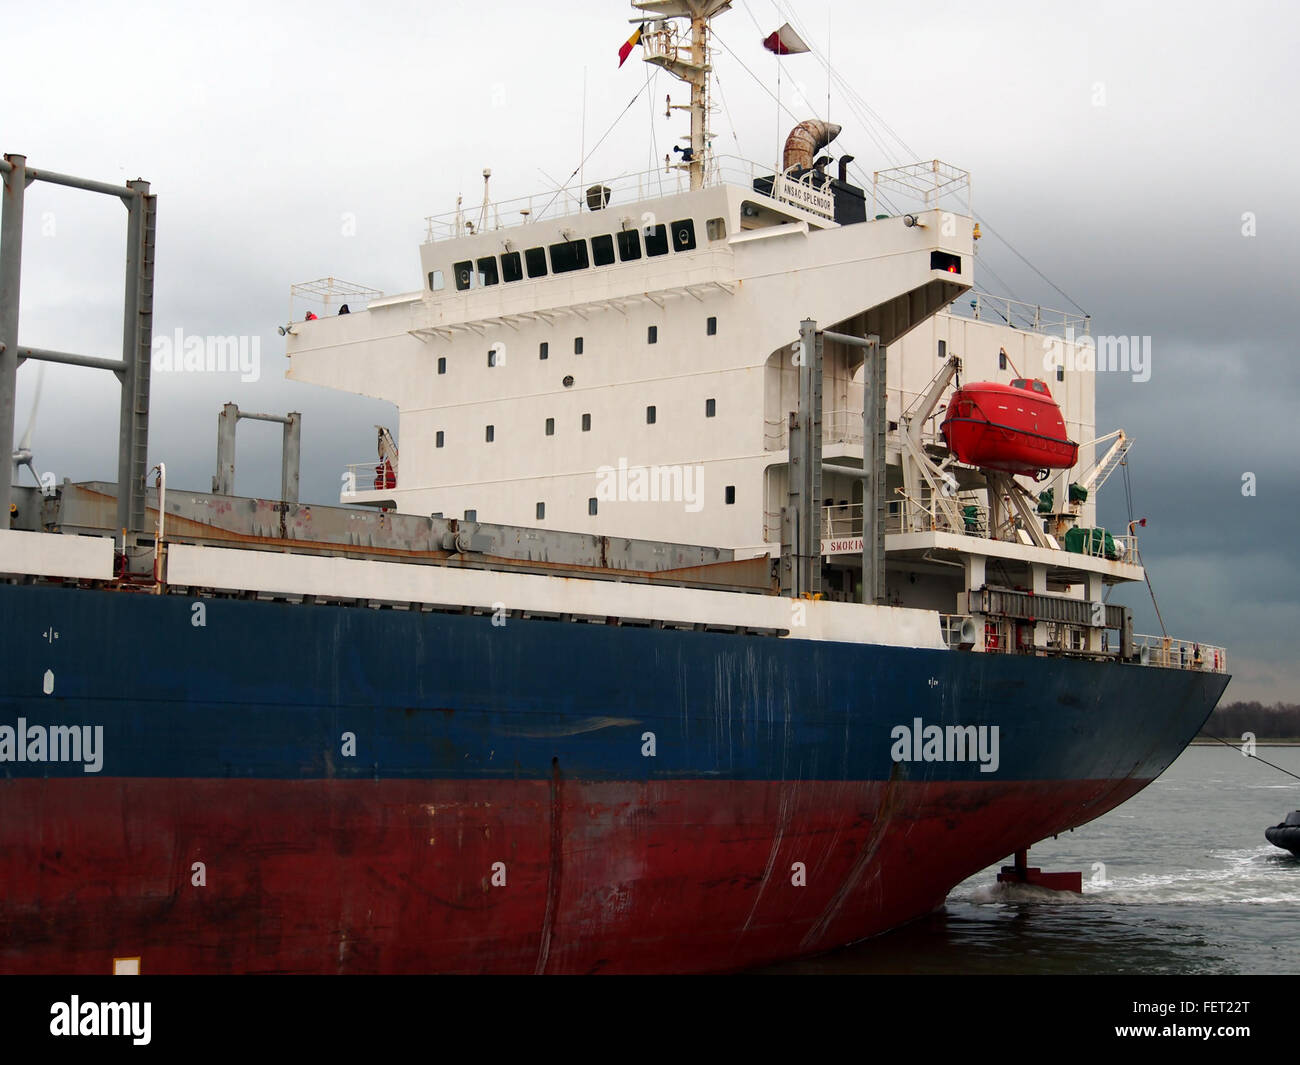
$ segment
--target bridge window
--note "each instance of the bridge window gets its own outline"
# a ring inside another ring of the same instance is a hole
[[[1007,354],[1004,349],[1000,349],[999,354],[999,369],[1007,369]]]
[[[536,520],[544,520],[545,516],[545,502],[536,502]]]
[[[617,240],[620,261],[628,261],[639,260],[642,256],[639,233],[636,229],[618,232]]]
[[[714,315],[707,318],[706,327],[706,335],[713,336],[717,334],[717,319]]]
[[[521,280],[523,276],[523,270],[520,252],[506,252],[501,255],[501,268],[503,280],[508,283]]]
[[[592,237],[591,242],[592,257],[595,266],[612,265],[615,261],[614,241],[611,235],[606,234]]]
[[[467,291],[475,285],[475,275],[473,262],[469,260],[455,263],[453,269],[457,291]]]
[[[581,428],[584,433],[591,430],[591,413],[583,413],[581,420]]]
[[[1064,366],[1058,366],[1056,370],[1056,378],[1059,383],[1064,381]]]
[[[575,337],[574,346],[574,353],[578,355],[583,354],[583,337],[579,336]]]
[[[563,273],[587,268],[589,264],[587,246],[585,240],[580,239],[549,245],[551,268],[554,273]]]
[[[706,234],[709,241],[716,241],[726,239],[726,223],[724,218],[720,217],[710,219],[706,221]]]
[[[527,272],[529,278],[543,277],[547,275],[547,270],[545,249],[541,247],[525,249],[524,255]]]
[[[439,270],[429,271],[428,278],[429,287],[431,291],[442,291],[445,287],[445,279],[443,271]]]
[[[476,509],[468,509],[464,511],[464,520],[473,522],[477,522],[477,513]]]
[[[436,432],[435,445],[436,448],[444,448],[444,431],[440,430]]]
[[[669,249],[666,225],[660,224],[659,225],[645,228],[645,251],[648,256],[657,256],[667,254]]]
[[[495,430],[494,425],[489,424],[485,428],[485,441],[488,443],[494,442]]]
[[[706,400],[706,418],[711,418],[716,416],[716,399],[710,398]]]
[[[495,285],[499,283],[499,278],[497,262],[494,256],[477,259],[479,283],[485,286]]]
[[[555,419],[552,417],[545,419],[545,435],[550,436],[554,436],[555,426]]]
[[[648,327],[647,344],[657,344],[657,326],[652,325]]]
[[[653,404],[646,407],[646,423],[652,425],[656,423],[656,408]]]
[[[497,367],[497,349],[495,346],[489,349],[487,355],[487,364],[489,368]]]
[[[549,342],[540,342],[539,347],[539,360],[547,360],[549,356]]]
[[[594,516],[597,514],[597,497],[590,497],[588,501],[588,511],[589,515]]]
[[[736,494],[735,486],[726,486],[725,489],[724,499],[726,505],[734,505]]]
[[[445,374],[447,370],[447,362],[446,357],[439,357],[437,361],[437,373],[440,375]]]
[[[678,252],[693,250],[696,246],[694,227],[692,218],[672,222],[672,240],[674,250]]]

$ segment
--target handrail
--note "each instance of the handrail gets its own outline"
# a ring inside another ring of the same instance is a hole
[[[1089,315],[1053,309],[972,289],[964,298],[953,302],[948,309],[950,314],[973,320],[998,320],[1014,328],[1066,337],[1077,336],[1089,336],[1091,324]]]
[[[426,216],[426,242],[454,239],[469,233],[503,230],[588,212],[586,194],[588,189],[603,186],[609,190],[609,200],[604,210],[616,210],[649,199],[680,194],[689,190],[685,172],[671,165],[667,169],[660,167],[596,179],[588,177],[547,190],[486,204],[462,205],[453,210]],[[774,174],[773,168],[738,156],[723,155],[714,158],[711,172],[706,175],[706,186],[733,184],[752,191],[754,179]],[[618,193],[632,193],[630,197],[619,200]]]

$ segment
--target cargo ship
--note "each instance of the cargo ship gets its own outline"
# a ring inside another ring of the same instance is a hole
[[[343,471],[337,504],[298,501],[300,415],[222,409],[211,491],[178,490],[147,457],[156,196],[145,181],[118,186],[39,169],[6,155],[0,258],[0,432],[12,438],[18,365],[53,361],[114,373],[123,397],[117,482],[21,483],[39,469],[30,433],[16,452],[0,546],[0,973],[592,973],[729,971],[838,948],[936,910],[956,883],[1000,859],[1113,810],[1161,774],[1197,732],[1228,683],[1226,651],[1204,642],[1140,636],[1108,590],[1145,579],[1134,524],[1118,536],[1096,529],[1095,495],[1132,443],[1122,432],[1096,437],[1092,374],[1058,366],[1050,395],[1079,459],[1036,486],[995,453],[974,466],[949,450],[939,423],[961,377],[997,383],[1075,335],[976,292],[968,173],[935,159],[856,177],[838,127],[820,118],[796,121],[774,167],[723,159],[712,152],[711,25],[728,0],[638,0],[628,48],[689,90],[689,133],[653,172],[580,183],[517,201],[484,200],[428,220],[417,290],[394,296],[332,278],[295,286],[292,319],[283,326],[291,379],[391,401],[399,423],[378,429],[376,452]],[[36,180],[116,197],[129,209],[123,359],[22,347],[17,329],[24,187]],[[285,426],[280,499],[234,495],[235,431],[250,416]]]

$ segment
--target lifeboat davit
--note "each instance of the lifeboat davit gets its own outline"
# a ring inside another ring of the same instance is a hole
[[[979,382],[963,386],[954,393],[940,428],[948,447],[960,461],[967,465],[1044,480],[1052,469],[1066,469],[1076,465],[1079,445],[1068,439],[1063,417],[1045,382],[1035,379],[1017,379],[1008,384]]]

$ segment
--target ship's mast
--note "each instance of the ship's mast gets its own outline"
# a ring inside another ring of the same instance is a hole
[[[709,170],[711,134],[707,126],[710,103],[709,23],[712,17],[730,8],[731,0],[632,0],[633,7],[659,20],[658,25],[643,37],[645,61],[661,67],[691,87],[690,105],[669,105],[668,113],[675,109],[690,110],[690,134],[689,157],[671,165],[688,170],[691,190],[702,188]],[[688,44],[680,44],[675,30],[666,21],[677,18],[690,20],[690,36]]]

